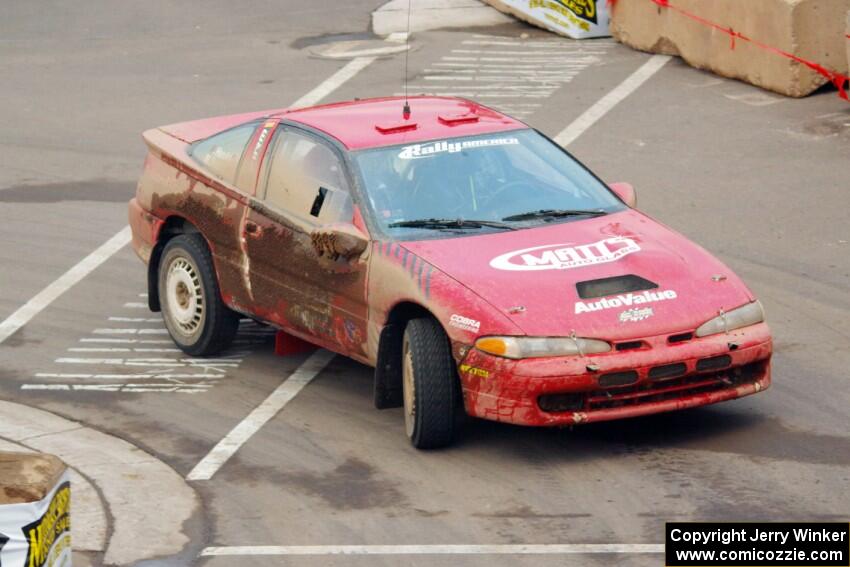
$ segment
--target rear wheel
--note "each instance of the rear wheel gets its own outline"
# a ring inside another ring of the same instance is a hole
[[[431,318],[409,320],[404,336],[402,352],[402,382],[406,433],[414,447],[424,449],[443,447],[451,444],[455,436],[456,409],[458,405],[456,383],[457,379],[448,339],[439,324]]]
[[[239,316],[225,305],[221,299],[211,255],[204,239],[198,234],[184,234],[171,239],[164,248],[158,270],[158,287],[164,321],[171,337],[179,348],[188,354],[195,356],[213,355],[228,347],[235,336],[239,323]]]

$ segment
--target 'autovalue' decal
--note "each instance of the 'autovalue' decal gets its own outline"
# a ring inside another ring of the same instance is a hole
[[[494,269],[513,271],[533,271],[559,269],[568,269],[616,261],[634,252],[640,251],[639,245],[631,239],[626,237],[614,237],[586,245],[556,244],[539,246],[513,251],[499,256],[491,260],[490,265]]]
[[[456,153],[468,149],[496,146],[513,145],[519,144],[519,140],[514,137],[507,137],[503,138],[491,138],[475,140],[467,140],[460,142],[439,141],[425,144],[416,144],[404,147],[398,155],[399,159],[417,159],[430,157],[436,154],[443,153]]]
[[[577,314],[608,309],[626,307],[637,305],[674,299],[678,297],[676,291],[672,290],[656,291],[645,291],[641,293],[627,293],[590,302],[579,301],[575,303],[575,313]],[[628,316],[623,320],[640,320]],[[644,313],[644,318],[652,314],[651,309],[648,314]]]

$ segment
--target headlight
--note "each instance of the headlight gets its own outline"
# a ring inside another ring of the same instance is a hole
[[[699,327],[694,334],[699,337],[703,337],[726,332],[763,322],[765,318],[763,307],[759,301],[755,301],[726,313],[722,313],[718,316],[708,321]]]
[[[475,345],[479,350],[494,355],[514,359],[578,355],[585,354],[605,353],[611,351],[611,345],[605,341],[581,338],[548,338],[526,337],[484,337],[477,340]]]

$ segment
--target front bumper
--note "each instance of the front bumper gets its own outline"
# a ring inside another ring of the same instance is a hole
[[[768,325],[762,323],[727,333],[701,338],[677,334],[643,338],[616,344],[614,351],[596,355],[513,360],[492,356],[472,348],[458,366],[467,413],[477,417],[523,425],[542,426],[568,425],[633,417],[700,406],[738,398],[765,390],[771,384],[770,367],[772,341]]]

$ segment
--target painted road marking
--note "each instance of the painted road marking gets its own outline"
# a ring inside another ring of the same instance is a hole
[[[113,255],[130,241],[131,237],[130,227],[126,227],[120,231],[29,300],[0,324],[0,343],[2,343],[63,294]]]
[[[149,378],[154,377],[160,379],[206,378],[219,379],[225,377],[221,374],[199,374],[195,373],[183,374],[154,374],[156,375],[138,373],[136,374],[102,374],[80,373],[36,373],[35,376],[41,378],[60,378],[69,379],[73,378],[102,379],[132,379]]]
[[[664,554],[664,544],[526,544],[493,544],[491,545],[349,545],[307,546],[246,546],[208,547],[201,551],[201,556],[249,556],[253,555],[278,556],[325,555],[562,555],[585,554]]]
[[[349,62],[342,68],[312,90],[294,102],[291,107],[297,108],[311,106],[315,105],[376,60],[378,57],[357,57]]]
[[[568,43],[558,39],[531,41],[503,39],[479,34],[462,42],[461,46],[425,69],[421,83],[408,86],[409,91],[440,95],[466,97],[488,102],[496,108],[518,118],[525,118],[538,110],[543,103],[529,101],[546,99],[589,66],[599,63],[614,43],[609,42],[586,45],[576,42]]]
[[[664,66],[672,57],[664,55],[654,55],[631,75],[615,88],[604,96],[562,131],[554,139],[560,146],[566,146],[570,144],[589,128],[603,117],[613,108],[641,86]]]
[[[208,384],[145,383],[141,384],[125,383],[118,383],[114,384],[24,384],[21,389],[28,391],[86,391],[132,393],[179,393],[190,394],[207,392],[212,386]]]
[[[312,354],[258,406],[244,419],[203,458],[187,476],[187,480],[209,480],[239,449],[247,441],[271,419],[327,366],[335,354],[325,350],[318,350]]]
[[[80,339],[80,342],[89,343],[125,344],[173,344],[173,341],[169,339],[134,339],[112,338],[95,338],[88,337]]]
[[[158,352],[182,352],[176,348],[125,348],[119,347],[109,348],[87,347],[73,347],[68,349],[69,352],[96,352],[100,353],[107,352],[143,352],[147,353]]]
[[[263,345],[270,345],[274,337],[274,329],[243,320],[232,350],[214,358],[189,358],[169,339],[134,338],[141,335],[168,334],[160,318],[146,319],[143,326],[92,330],[92,336],[78,339],[83,346],[68,347],[66,356],[57,357],[54,361],[59,371],[34,373],[34,382],[21,385],[21,390],[42,391],[141,393],[183,393],[194,394],[208,391],[242,364],[244,357]],[[119,315],[112,315],[109,320],[126,319]]]

